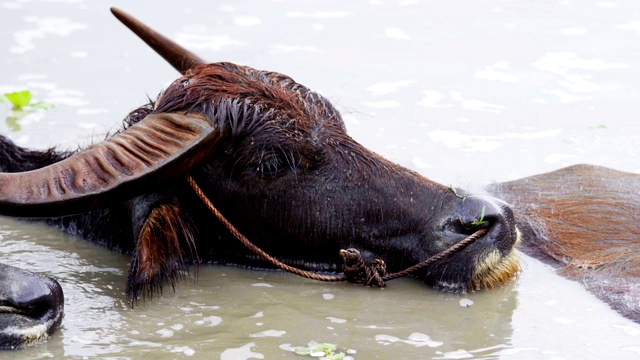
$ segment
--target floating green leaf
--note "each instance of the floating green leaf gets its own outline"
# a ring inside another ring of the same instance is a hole
[[[54,104],[43,101],[38,101],[31,104],[32,97],[31,92],[27,90],[17,91],[18,92],[7,93],[0,97],[0,102],[9,103],[13,105],[13,107],[6,119],[8,125],[12,130],[16,131],[20,130],[19,120],[25,116],[37,110],[47,110],[53,108]]]
[[[346,357],[346,353],[343,351],[337,351],[336,345],[329,343],[317,343],[313,341],[308,344],[308,347],[299,347],[294,349],[294,352],[299,355],[305,356],[309,356],[315,358],[325,359],[330,360],[341,360]]]
[[[32,96],[29,90],[25,90],[10,93],[6,93],[5,96],[10,102],[13,106],[17,108],[21,108],[29,105],[31,101]]]

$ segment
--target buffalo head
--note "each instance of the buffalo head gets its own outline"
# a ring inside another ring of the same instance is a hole
[[[20,348],[43,341],[57,328],[63,318],[63,294],[60,285],[50,278],[26,272],[11,266],[0,264],[0,349],[15,349]]]
[[[390,162],[367,149],[348,136],[340,114],[326,99],[284,75],[223,62],[208,64],[122,12],[112,11],[184,75],[172,83],[155,101],[132,112],[126,121],[125,129],[109,139],[43,167],[26,172],[8,173],[0,175],[0,213],[15,216],[64,217],[59,222],[87,237],[133,252],[127,294],[135,299],[141,290],[151,290],[166,279],[173,280],[189,262],[214,261],[260,266],[265,264],[236,243],[187,188],[183,175],[190,174],[220,211],[256,244],[285,262],[305,268],[329,271],[339,269],[339,249],[354,247],[362,250],[366,258],[383,258],[391,271],[411,266],[458,242],[480,228],[489,229],[486,235],[459,253],[417,274],[425,283],[454,290],[491,287],[504,283],[519,270],[513,247],[519,237],[511,211],[505,203],[488,197],[468,195],[431,181],[414,172]],[[125,217],[129,238],[120,235],[111,219]]]

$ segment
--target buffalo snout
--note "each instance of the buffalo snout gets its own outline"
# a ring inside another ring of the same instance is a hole
[[[506,202],[491,197],[475,195],[463,198],[463,200],[460,204],[456,218],[460,226],[460,231],[464,234],[471,234],[481,228],[487,228],[489,231],[484,237],[483,241],[496,248],[505,256],[511,252],[517,241],[518,237],[518,233],[513,212]]]
[[[0,264],[0,349],[6,350],[22,348],[44,341],[58,328],[63,316],[64,299],[62,289],[58,282],[48,277],[27,272],[11,266]]]
[[[425,275],[426,281],[442,289],[457,291],[476,290],[496,287],[502,285],[514,277],[519,271],[519,260],[514,248],[518,242],[520,236],[512,210],[505,202],[491,197],[478,195],[463,195],[456,194],[458,198],[449,216],[445,222],[441,239],[437,244],[435,251],[440,251],[461,241],[481,229],[487,229],[486,233],[458,253],[452,255],[447,259],[429,269]]]

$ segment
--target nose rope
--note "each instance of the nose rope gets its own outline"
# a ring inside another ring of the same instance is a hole
[[[334,275],[322,274],[304,270],[288,265],[271,256],[255,245],[227,220],[213,204],[191,176],[187,174],[186,180],[203,203],[212,213],[240,242],[265,261],[275,267],[309,279],[330,282],[337,282],[346,281],[356,284],[362,284],[368,286],[374,285],[378,287],[385,287],[385,281],[391,280],[406,276],[435,262],[442,260],[450,255],[460,251],[487,233],[488,229],[482,228],[456,244],[425,260],[404,270],[393,273],[386,273],[386,263],[381,259],[375,259],[367,264],[357,249],[343,249],[338,252],[343,260],[343,273]]]

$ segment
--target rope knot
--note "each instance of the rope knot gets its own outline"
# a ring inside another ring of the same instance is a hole
[[[381,259],[374,259],[371,263],[366,264],[358,250],[353,248],[340,250],[340,255],[343,259],[343,270],[347,281],[356,284],[363,284],[366,286],[374,285],[381,288],[386,286],[383,277],[387,274],[385,261]]]

